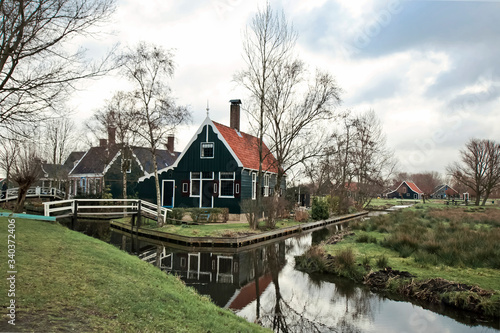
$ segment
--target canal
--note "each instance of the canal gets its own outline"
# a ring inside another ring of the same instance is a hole
[[[197,290],[200,294],[207,295],[220,307],[229,309],[249,321],[256,322],[277,332],[483,332],[498,332],[500,323],[480,321],[473,314],[448,307],[422,303],[418,304],[399,299],[396,295],[388,295],[372,292],[363,285],[356,284],[346,279],[324,275],[302,273],[294,268],[295,256],[302,254],[313,244],[318,243],[336,230],[334,226],[249,248],[215,251],[204,248],[185,250],[176,245],[142,238],[132,238],[123,231],[111,231],[110,239],[112,244],[130,252],[133,247],[138,250],[134,251],[140,258],[153,264],[170,274],[178,275],[186,284]]]

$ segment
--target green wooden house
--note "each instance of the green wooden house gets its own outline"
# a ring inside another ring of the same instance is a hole
[[[123,149],[123,145],[115,143],[114,131],[108,128],[108,140],[101,139],[99,147],[91,147],[75,164],[68,175],[71,196],[100,196],[104,190],[108,187],[113,198],[122,198],[123,180],[123,173],[127,172],[127,190],[128,196],[134,196],[139,178],[154,172],[152,154],[148,148],[132,146],[128,146]],[[173,164],[180,153],[174,151],[174,136],[169,136],[166,149],[157,149],[156,154],[156,163],[160,168],[164,168]]]
[[[261,188],[264,197],[273,195],[276,182],[277,168],[277,161],[265,144],[263,146],[263,167],[264,175],[261,181],[261,187],[257,187],[257,176],[259,165],[258,138],[240,131],[240,100],[231,100],[230,127],[213,121],[207,116],[191,140],[172,166],[159,170],[161,194],[161,205],[165,207],[193,207],[206,208],[223,207],[228,208],[231,214],[241,214],[240,203],[246,199],[256,199],[257,188]],[[140,198],[156,203],[154,174],[150,174],[139,179],[138,190]],[[285,188],[285,179],[280,186],[284,194]]]

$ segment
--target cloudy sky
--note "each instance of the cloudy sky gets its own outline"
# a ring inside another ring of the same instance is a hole
[[[383,123],[389,146],[394,149],[402,171],[444,171],[447,164],[458,159],[458,151],[468,139],[474,137],[500,140],[500,23],[500,1],[415,1],[286,0],[270,2],[275,10],[283,10],[299,35],[297,51],[311,69],[318,68],[330,71],[344,90],[342,108],[360,112],[373,108]],[[177,148],[182,149],[206,115],[206,105],[209,100],[211,119],[229,124],[229,100],[239,98],[245,103],[246,93],[232,81],[233,74],[244,67],[242,55],[242,32],[264,0],[246,0],[176,1],[168,0],[118,0],[117,10],[111,21],[99,27],[102,36],[80,41],[90,54],[97,54],[117,42],[124,46],[132,46],[141,41],[147,41],[175,50],[176,72],[171,84],[179,104],[188,105],[193,114],[193,123],[177,132]],[[111,77],[85,84],[72,100],[71,105],[78,119],[83,119],[100,107],[115,91],[128,88],[125,81]]]

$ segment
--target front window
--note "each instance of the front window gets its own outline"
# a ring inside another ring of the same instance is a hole
[[[234,184],[235,176],[234,172],[220,172],[219,176],[220,188],[220,197],[234,197]]]
[[[257,175],[256,173],[252,173],[252,199],[255,200],[256,198],[257,184],[257,180],[256,182]]]
[[[213,158],[214,156],[214,143],[212,142],[202,142],[201,145],[201,158]]]
[[[199,196],[200,194],[200,172],[191,172],[191,196]]]
[[[264,197],[268,197],[269,195],[269,182],[270,176],[267,174],[265,174],[264,177]]]

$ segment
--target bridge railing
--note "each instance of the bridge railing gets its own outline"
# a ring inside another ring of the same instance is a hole
[[[53,187],[30,187],[27,192],[26,197],[50,197],[62,199],[65,198],[65,192]],[[6,201],[15,200],[19,193],[19,188],[18,187],[14,188],[8,188],[5,194],[7,196],[4,198],[0,198],[0,201]],[[3,192],[2,195],[3,197]]]
[[[129,215],[138,214],[139,211],[151,218],[156,219],[157,217],[157,205],[153,204],[149,202],[136,199],[74,199],[70,200],[65,200],[49,202],[44,202],[44,216],[53,216],[52,213],[58,213],[65,216],[74,215],[76,209],[76,215]],[[161,214],[164,222],[166,221],[167,215],[170,209],[161,206]]]

